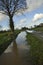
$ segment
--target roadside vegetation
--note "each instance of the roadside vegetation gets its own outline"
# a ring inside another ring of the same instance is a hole
[[[6,49],[13,39],[12,39],[10,35],[9,37],[9,32],[3,32],[5,33],[0,33],[0,54],[2,54],[5,49]]]
[[[30,60],[32,64],[33,65],[43,65],[43,41],[40,40],[32,34],[31,33],[27,33],[27,37],[26,35],[28,43],[30,46],[30,56],[31,60]]]
[[[38,31],[39,31],[43,32],[43,27],[36,27],[34,28],[33,29],[33,30]]]
[[[43,32],[43,23],[41,23],[41,24],[37,26],[36,27],[36,24],[34,28],[30,28],[33,30]]]

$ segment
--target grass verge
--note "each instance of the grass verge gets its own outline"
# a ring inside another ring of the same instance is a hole
[[[7,34],[9,33],[0,33],[0,56],[3,52],[8,46],[12,41],[12,38]]]
[[[31,33],[27,33],[27,37],[26,35],[28,43],[30,46],[30,56],[31,60],[30,60],[32,64],[33,65],[43,65],[43,41],[40,40],[32,34]]]

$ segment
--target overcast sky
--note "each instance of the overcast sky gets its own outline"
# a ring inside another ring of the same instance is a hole
[[[24,13],[24,15],[23,15],[19,13],[16,15],[14,15],[13,19],[15,24],[15,28],[19,28],[24,27],[24,26],[29,27],[40,24],[41,23],[43,23],[43,0],[26,0],[27,4],[27,8],[28,8]],[[9,27],[9,19],[6,15],[0,14],[0,24],[3,28],[3,30],[6,29],[10,28]]]

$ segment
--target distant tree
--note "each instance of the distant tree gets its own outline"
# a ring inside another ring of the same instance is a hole
[[[26,0],[0,0],[0,13],[4,14],[8,16],[9,16],[9,21],[10,25],[9,23],[11,31],[14,32],[14,26],[13,17],[16,12],[20,11],[20,9],[21,9],[25,10],[26,6]]]
[[[43,23],[40,23],[39,26],[42,27],[43,27]]]
[[[2,28],[1,24],[0,26],[0,30]]]
[[[27,27],[22,27],[22,30],[29,30],[29,28]]]
[[[34,27],[37,27],[37,25],[34,25]]]

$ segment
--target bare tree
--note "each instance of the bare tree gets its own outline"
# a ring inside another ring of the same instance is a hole
[[[9,21],[10,25],[9,23],[11,31],[14,32],[14,26],[13,17],[15,13],[16,12],[21,9],[25,9],[26,7],[26,0],[0,0],[0,13],[4,14],[8,16],[9,16]]]

